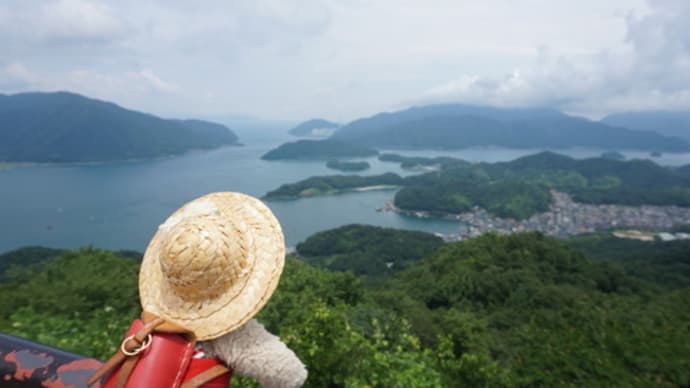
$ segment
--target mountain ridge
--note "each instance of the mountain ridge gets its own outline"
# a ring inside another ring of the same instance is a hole
[[[84,162],[144,159],[180,154],[190,150],[215,148],[226,145],[237,145],[238,138],[231,130],[220,124],[195,119],[181,120],[160,118],[151,114],[127,109],[111,102],[95,99],[69,92],[55,92],[51,93],[31,92],[11,95],[3,95],[0,99],[0,160],[12,162]]]
[[[638,130],[653,131],[664,135],[678,137],[690,142],[690,111],[669,111],[659,110],[657,111],[623,112],[608,115],[601,119],[601,122],[611,125],[626,127],[630,129]]]
[[[556,110],[547,108],[504,108],[459,104],[445,104],[414,107],[394,112],[386,112],[355,120],[339,128],[331,139],[374,147],[385,147],[459,149],[468,147],[493,145],[520,148],[546,147],[551,148],[592,147],[608,149],[634,149],[682,152],[690,151],[690,144],[683,140],[664,136],[651,132],[636,131],[624,128],[612,127],[607,124],[565,114]]]

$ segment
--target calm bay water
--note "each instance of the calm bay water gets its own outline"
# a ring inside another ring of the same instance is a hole
[[[260,160],[262,154],[280,142],[275,142],[191,153],[178,157],[154,161],[66,166],[42,165],[23,167],[0,171],[0,253],[26,245],[38,245],[60,248],[76,248],[87,245],[108,249],[131,249],[143,251],[157,227],[170,213],[189,200],[213,191],[239,191],[259,197],[282,184],[293,182],[314,175],[338,174],[333,170],[327,169],[324,162],[271,162]],[[293,246],[315,232],[351,223],[363,223],[382,226],[445,233],[457,233],[461,225],[452,221],[413,218],[391,213],[379,213],[374,210],[393,198],[394,190],[353,193],[291,201],[273,201],[268,203],[282,224],[288,245]],[[538,151],[485,148],[450,152],[432,151],[394,151],[413,156],[432,156],[449,155],[473,161],[504,161]],[[394,163],[384,163],[369,157],[372,168],[365,174],[378,174],[389,171],[409,175]],[[666,154],[656,160],[659,164],[678,165],[690,163],[690,154]],[[571,150],[564,152],[576,157],[596,156],[601,151]],[[634,157],[647,157],[646,153],[624,153]]]

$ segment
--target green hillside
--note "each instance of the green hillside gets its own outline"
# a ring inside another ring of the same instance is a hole
[[[152,115],[125,109],[114,104],[66,92],[52,93],[25,93],[6,96],[0,100],[0,162],[77,162],[110,161],[153,158],[178,154],[194,149],[208,149],[237,143],[237,136],[225,126],[198,120],[165,120]]]
[[[352,273],[321,270],[289,257],[278,289],[258,318],[273,332],[279,335],[307,366],[310,375],[306,387],[394,386],[415,387],[483,386],[500,387],[563,386],[687,386],[690,382],[690,350],[687,345],[690,316],[690,278],[681,275],[672,289],[641,273],[630,273],[625,261],[609,263],[606,259],[591,259],[560,241],[532,233],[500,237],[492,234],[459,243],[445,244],[387,280],[368,286]],[[129,320],[138,314],[137,263],[100,250],[84,249],[4,274],[9,281],[0,284],[0,330],[103,359],[116,350]],[[371,236],[364,233],[348,233],[349,246],[337,251],[355,253]],[[250,387],[249,379],[233,378],[233,386]],[[656,260],[655,250],[645,254],[650,264]],[[395,241],[381,243],[381,252],[386,252]]]
[[[621,161],[598,158],[579,160],[550,152],[544,152],[520,158],[510,162],[470,164],[460,161],[441,160],[440,171],[405,178],[404,187],[395,195],[395,205],[402,209],[421,210],[444,213],[457,213],[468,211],[473,206],[479,206],[498,216],[522,219],[547,209],[551,201],[550,189],[554,189],[571,194],[576,201],[595,204],[648,205],[667,205],[690,206],[690,176],[679,170],[660,166],[648,160]],[[438,163],[434,158],[424,162],[418,158],[411,158],[415,163]],[[389,158],[401,162],[410,162],[406,157]]]
[[[315,266],[337,271],[352,271],[357,275],[366,275],[371,280],[375,280],[403,270],[416,261],[431,253],[441,246],[444,242],[441,238],[425,232],[402,230],[365,225],[348,225],[317,233],[300,243],[296,247],[297,252],[302,259]]]

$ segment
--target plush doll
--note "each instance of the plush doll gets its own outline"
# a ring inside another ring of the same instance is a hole
[[[259,200],[243,194],[226,192],[209,194],[188,203],[176,211],[160,226],[149,244],[142,261],[139,280],[140,299],[144,313],[161,319],[165,324],[183,328],[192,334],[198,346],[196,357],[214,357],[222,361],[233,373],[253,377],[264,387],[300,387],[307,378],[306,368],[291,350],[276,336],[270,333],[253,318],[267,302],[277,286],[284,265],[285,249],[284,240],[280,225],[269,209]],[[147,344],[137,344],[137,352]],[[128,345],[126,339],[122,347],[126,351]]]

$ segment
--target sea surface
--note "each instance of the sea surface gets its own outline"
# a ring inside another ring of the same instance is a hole
[[[315,175],[332,175],[340,172],[326,168],[323,161],[262,161],[259,156],[288,139],[277,138],[253,142],[246,140],[245,146],[194,152],[176,157],[149,161],[72,165],[36,165],[0,170],[0,253],[24,246],[37,245],[58,248],[76,248],[89,245],[106,249],[129,249],[143,251],[158,226],[175,210],[186,202],[204,194],[217,191],[237,191],[259,197],[283,184],[297,181]],[[359,223],[448,234],[460,232],[462,226],[458,222],[436,219],[423,219],[376,211],[395,196],[394,190],[351,193],[287,201],[272,201],[267,203],[281,222],[288,246],[294,246],[315,232],[351,223]],[[412,156],[452,156],[471,161],[506,161],[541,150],[493,148],[478,148],[458,151],[386,151]],[[381,162],[374,158],[365,158],[373,167],[360,174],[372,175],[387,172],[409,175],[414,172],[401,170],[397,164]],[[652,160],[665,165],[690,164],[690,154],[665,154]],[[574,149],[560,152],[576,157],[598,156],[602,151],[584,149]],[[627,157],[652,158],[645,152],[623,152]]]

